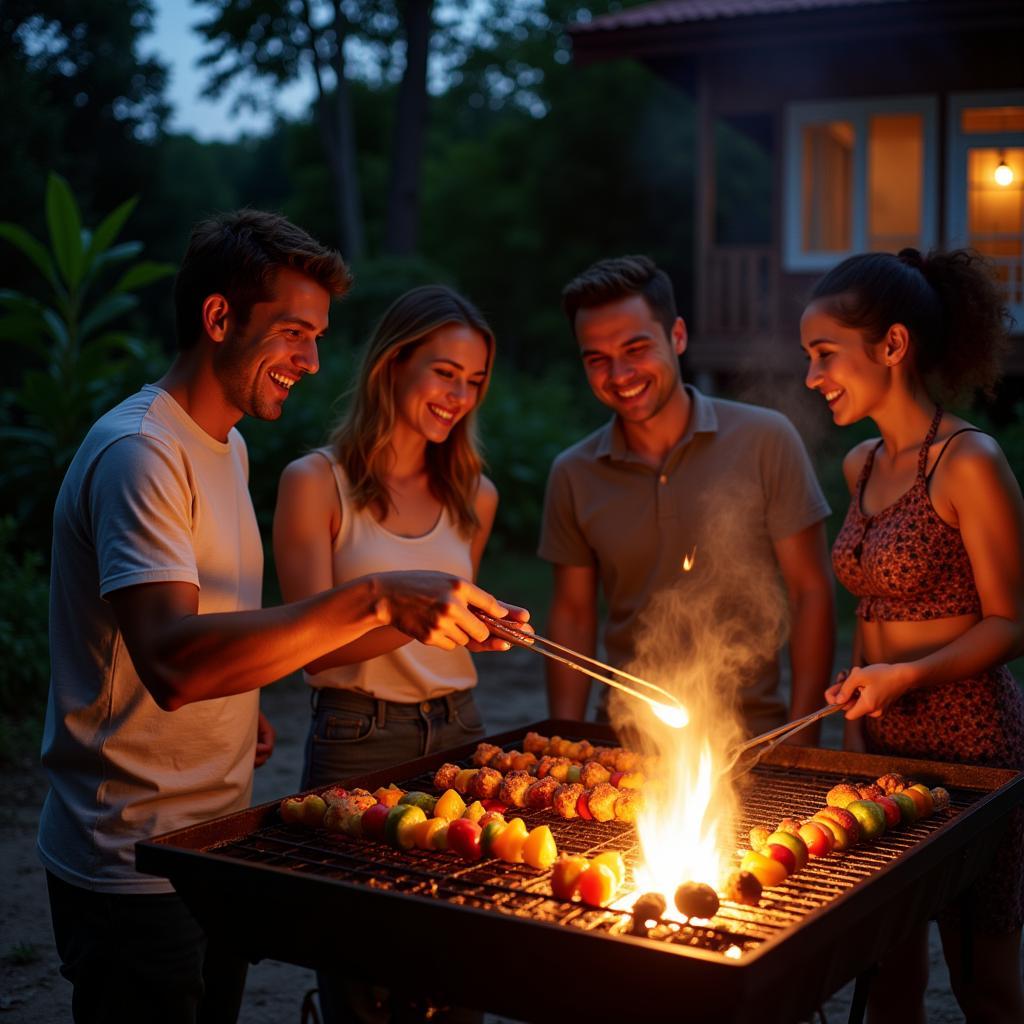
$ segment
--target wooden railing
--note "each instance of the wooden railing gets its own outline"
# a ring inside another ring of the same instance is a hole
[[[713,246],[704,255],[705,265],[698,311],[698,325],[701,335],[707,337],[724,335],[749,339],[774,337],[777,333],[779,312],[779,266],[778,255],[773,245],[759,246]]]

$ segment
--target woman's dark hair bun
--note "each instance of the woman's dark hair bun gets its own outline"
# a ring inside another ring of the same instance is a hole
[[[901,249],[897,256],[901,262],[910,267],[923,271],[925,263],[924,257],[918,249],[911,247]]]
[[[867,341],[877,343],[893,323],[905,324],[915,342],[915,363],[934,398],[946,405],[972,399],[978,391],[990,397],[1000,375],[1007,348],[1007,334],[1012,321],[992,265],[981,255],[971,250],[933,251],[924,256],[917,248],[906,247],[897,254],[871,253],[849,257],[828,273],[813,288],[811,300],[827,299],[829,312],[845,325],[862,331]]]

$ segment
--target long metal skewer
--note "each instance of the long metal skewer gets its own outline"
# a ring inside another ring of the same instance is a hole
[[[658,685],[589,657],[535,633],[527,633],[510,624],[474,609],[474,614],[489,626],[495,633],[512,643],[548,657],[611,687],[616,688],[656,707],[667,704],[688,717],[686,710],[677,697]],[[624,679],[661,695],[665,700],[658,700],[621,681]],[[585,662],[602,670],[598,672],[580,663]],[[619,679],[601,673],[614,673]]]
[[[734,751],[732,759],[724,771],[730,771],[746,753],[759,748],[758,754],[743,771],[748,771],[766,754],[789,736],[818,721],[838,712],[846,710],[852,702],[840,705],[828,705],[816,711],[752,738],[739,745]]]

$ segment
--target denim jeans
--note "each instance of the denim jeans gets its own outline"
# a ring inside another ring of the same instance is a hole
[[[73,984],[72,1013],[75,1024],[231,1024],[238,1017],[248,964],[245,960],[208,938],[177,893],[129,894],[98,892],[74,886],[46,872],[56,946],[62,962],[61,974]]]
[[[302,785],[304,789],[330,784],[482,738],[485,732],[480,714],[471,691],[460,691],[441,698],[408,704],[384,701],[348,691],[324,689],[312,691],[313,718],[306,744]]]
[[[444,697],[412,704],[390,702],[347,691],[324,689],[312,693],[313,720],[307,740],[301,789],[306,789],[327,785],[482,738],[486,731],[471,691],[460,691]],[[430,1020],[440,1024],[478,1024],[483,1014],[459,1007],[435,1008],[426,1006],[418,994],[372,986],[364,980],[339,971],[317,972],[319,995],[324,1024],[394,1024]]]

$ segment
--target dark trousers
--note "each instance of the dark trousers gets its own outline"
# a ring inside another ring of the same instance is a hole
[[[471,690],[417,703],[403,704],[379,700],[352,692],[324,689],[312,693],[313,720],[307,741],[302,789],[325,785],[482,738],[486,733]],[[360,978],[346,975],[343,970],[317,971],[319,996],[325,1024],[402,1024],[432,1020],[439,1024],[479,1024],[483,1014],[461,1008],[435,1008],[417,995],[371,986]]]
[[[76,1024],[232,1024],[238,1018],[248,962],[209,939],[177,894],[114,894],[84,889],[67,883],[47,872],[50,907],[57,949],[62,962],[61,974],[73,984],[72,1013]]]

